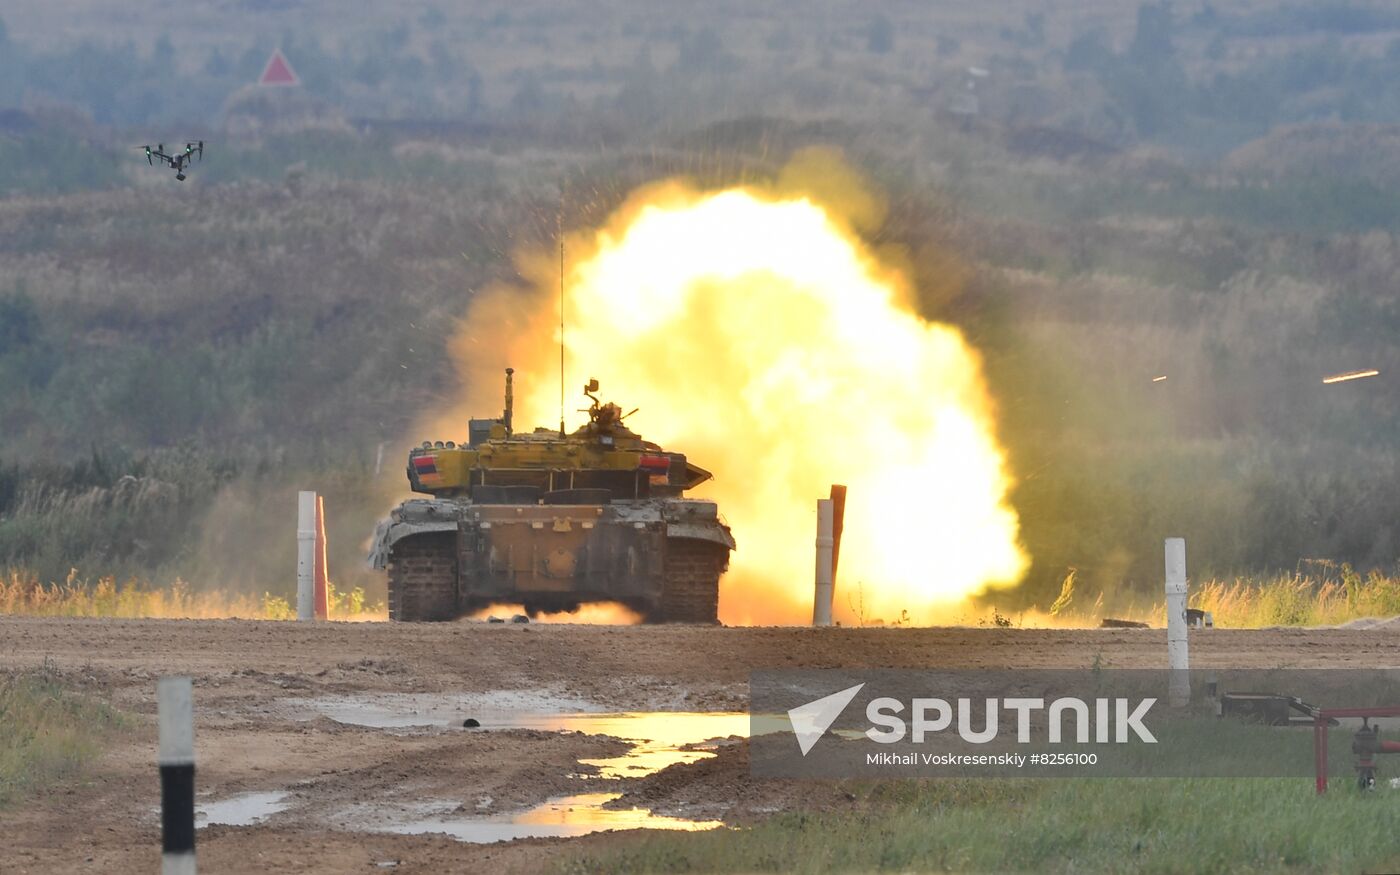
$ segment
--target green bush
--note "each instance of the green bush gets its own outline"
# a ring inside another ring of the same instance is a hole
[[[27,794],[42,791],[53,782],[76,773],[96,756],[113,733],[124,726],[123,715],[106,705],[67,689],[53,671],[46,671],[0,674],[0,760],[0,810],[13,804]]]

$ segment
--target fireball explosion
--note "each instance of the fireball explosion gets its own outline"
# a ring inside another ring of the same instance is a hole
[[[969,596],[1017,583],[1029,562],[1019,543],[1017,513],[1007,504],[1010,481],[978,355],[955,328],[925,320],[913,311],[907,277],[881,261],[837,209],[808,192],[742,187],[704,192],[675,181],[640,189],[598,230],[567,235],[563,285],[568,397],[589,378],[599,378],[603,397],[639,410],[627,423],[646,437],[712,471],[716,477],[693,494],[716,499],[739,544],[721,588],[720,619],[728,624],[807,623],[811,615],[815,503],[835,482],[849,485],[834,612],[842,622],[949,620]],[[498,287],[477,295],[453,347],[468,389],[467,410],[497,408],[501,368],[517,368],[517,424],[526,428],[558,421],[560,269],[558,250],[521,254],[519,267],[533,288]],[[585,418],[570,410],[570,430]]]

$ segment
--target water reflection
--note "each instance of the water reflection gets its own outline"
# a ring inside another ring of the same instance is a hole
[[[287,808],[290,803],[286,801],[288,793],[280,791],[242,793],[219,801],[197,803],[196,808],[196,826],[201,827],[212,825],[247,826],[257,823]]]
[[[570,731],[615,737],[632,743],[633,747],[620,756],[579,760],[580,764],[597,767],[599,778],[610,779],[645,777],[674,765],[694,762],[712,756],[712,752],[687,748],[709,740],[748,735],[749,719],[745,712],[625,712],[612,714],[520,714],[504,716],[499,723],[490,718],[482,719],[483,728],[525,728],[549,731]]]
[[[596,713],[579,708],[581,701],[554,701],[532,690],[506,693],[449,695],[407,694],[373,697],[330,697],[299,701],[295,704],[340,722],[397,731],[430,728],[475,732],[523,729],[614,737],[629,743],[627,751],[617,756],[578,760],[580,765],[592,768],[576,777],[598,782],[647,777],[675,765],[693,763],[715,755],[705,742],[750,735],[749,715],[745,712],[677,712],[663,711]],[[613,829],[709,830],[723,826],[722,822],[659,815],[643,808],[616,809],[604,807],[622,795],[616,792],[593,792],[551,798],[526,811],[486,816],[463,816],[457,803],[446,800],[427,801],[390,815],[381,810],[360,810],[350,816],[356,828],[405,834],[444,834],[465,842],[486,843],[528,837],[566,837]],[[467,717],[479,722],[477,728],[461,728]]]
[[[486,843],[531,837],[573,837],[606,830],[649,829],[696,831],[720,828],[723,824],[719,821],[702,821],[658,815],[640,808],[614,810],[603,806],[621,795],[614,793],[591,793],[553,798],[536,807],[520,813],[482,818],[425,817],[382,827],[386,831],[401,834],[444,834],[465,842]]]

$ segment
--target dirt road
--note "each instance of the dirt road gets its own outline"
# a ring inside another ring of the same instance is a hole
[[[526,838],[503,844],[473,844],[442,835],[463,822],[506,831],[534,821],[569,830],[574,811],[549,810],[548,799],[606,792],[621,799],[570,801],[567,807],[615,816],[620,827],[647,816],[739,823],[793,806],[826,807],[849,804],[837,785],[750,781],[738,737],[690,753],[691,742],[730,732],[728,723],[676,722],[690,733],[660,760],[646,761],[608,725],[528,717],[553,712],[726,712],[746,709],[747,673],[754,668],[887,667],[1161,667],[1166,656],[1162,630],[870,629],[737,628],[450,624],[302,624],[246,621],[115,621],[0,617],[0,668],[50,666],[68,681],[132,714],[131,726],[87,773],[5,811],[0,851],[6,872],[152,872],[158,867],[159,835],[154,713],[155,678],[168,673],[191,674],[196,682],[199,795],[215,822],[260,812],[261,823],[203,827],[198,838],[201,869],[212,872],[339,872],[388,868],[395,872],[535,871],[588,847],[633,840],[635,832],[598,833],[574,838]],[[1192,664],[1202,667],[1400,667],[1400,638],[1387,631],[1213,631],[1192,635]],[[639,777],[601,779],[619,761]],[[463,729],[462,720],[481,716],[482,730]]]

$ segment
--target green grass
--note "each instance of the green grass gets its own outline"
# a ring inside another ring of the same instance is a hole
[[[77,773],[101,751],[104,740],[124,725],[122,715],[110,706],[68,690],[52,672],[41,671],[0,675],[0,809],[54,781]]]
[[[1392,837],[1397,799],[1386,791],[1364,794],[1339,781],[1327,797],[1317,798],[1307,779],[1166,779],[958,780],[877,784],[858,797],[849,813],[786,812],[746,830],[658,834],[607,852],[593,852],[567,861],[566,872],[829,872],[908,871],[1163,872],[1393,871],[1400,858],[1400,843]]]

